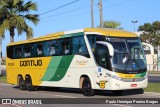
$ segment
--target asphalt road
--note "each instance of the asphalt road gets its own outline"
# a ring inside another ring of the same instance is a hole
[[[96,101],[100,101],[97,99],[102,98],[106,98],[104,99],[111,98],[115,98],[115,99],[119,98],[123,99],[122,98],[130,99],[128,98],[140,98],[138,99],[145,98],[159,98],[160,101],[160,93],[147,93],[141,94],[137,91],[126,91],[121,94],[123,95],[115,96],[110,93],[111,92],[104,91],[96,92],[96,95],[91,97],[82,96],[84,95],[81,92],[81,90],[77,89],[62,88],[58,90],[53,90],[53,88],[41,88],[40,90],[36,91],[31,91],[33,92],[27,91],[21,91],[17,86],[13,85],[4,84],[0,84],[0,98],[61,98],[62,102],[66,100],[64,99],[69,99],[71,100],[77,98],[82,98],[77,100],[81,103],[79,104],[57,104],[53,105],[49,104],[45,105],[21,105],[17,104],[13,105],[13,104],[4,105],[0,105],[0,107],[45,107],[66,107],[84,107],[84,106],[88,107],[92,106],[93,107],[107,107],[105,106],[112,107],[140,107],[138,106],[145,107],[151,107],[149,106],[159,107],[159,105],[158,104],[154,105],[148,104],[140,104],[142,105],[134,104],[100,104],[96,104],[95,105]],[[89,99],[89,102],[94,104],[84,104],[86,105],[81,104],[85,99],[85,98]]]
[[[106,91],[96,92],[96,95],[91,97],[86,97],[82,95],[81,90],[77,89],[74,89],[62,88],[59,90],[54,90],[51,88],[42,88],[37,91],[30,92],[28,91],[21,91],[17,86],[13,85],[4,84],[0,84],[0,98],[61,98],[63,101],[63,98],[67,99],[72,98],[81,98],[83,99],[79,99],[81,103],[84,99],[84,98],[116,98],[114,99],[121,98],[158,98],[160,99],[160,94],[156,93],[149,93],[139,94],[141,93],[136,90],[131,91],[125,91],[122,95],[116,96],[112,95],[111,93]],[[134,104],[97,104],[99,105],[95,104],[94,103],[95,102],[97,101],[95,99],[90,101],[94,104],[58,104],[50,105],[52,104],[42,105],[22,105],[14,104],[16,105],[11,104],[5,105],[0,105],[0,107],[45,107],[43,106],[48,107],[73,107],[91,107],[89,106],[96,107],[117,107],[140,107],[138,106],[145,107],[151,107],[149,106],[159,107],[160,105],[140,104],[142,105]],[[153,75],[149,75],[149,82],[160,83],[160,76]],[[2,74],[5,75],[5,70],[4,71],[3,69]]]

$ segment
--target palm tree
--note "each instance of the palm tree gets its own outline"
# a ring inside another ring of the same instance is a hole
[[[26,36],[29,40],[29,38],[33,37],[33,31],[31,27],[27,25],[26,20],[30,21],[35,25],[37,25],[39,21],[39,15],[35,14],[28,14],[32,11],[36,11],[37,9],[37,5],[31,1],[24,3],[24,0],[0,0],[0,35],[1,37],[5,37],[4,34],[6,30],[9,31],[10,35],[10,42],[14,42],[15,29],[16,30],[17,30],[18,35],[21,35],[24,31],[26,34]]]

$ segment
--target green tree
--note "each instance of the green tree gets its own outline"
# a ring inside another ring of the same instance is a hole
[[[103,23],[103,27],[106,28],[111,28],[118,29],[118,28],[121,24],[121,23],[116,21],[110,20],[112,21],[104,21]]]
[[[153,45],[154,47],[159,46],[160,46],[160,22],[158,21],[156,21],[152,23],[146,23],[143,25],[139,26],[138,30],[143,32],[142,33],[140,36],[143,42],[145,42]]]
[[[37,4],[32,2],[33,1],[29,1],[25,3],[24,0],[0,0],[0,35],[1,37],[5,37],[4,35],[5,31],[9,31],[10,35],[10,42],[14,42],[15,30],[17,30],[18,35],[21,35],[24,31],[26,34],[27,39],[33,37],[33,31],[31,27],[27,24],[26,20],[30,21],[35,25],[37,25],[39,21],[39,15],[35,14],[30,14],[31,11],[36,11],[37,9]]]

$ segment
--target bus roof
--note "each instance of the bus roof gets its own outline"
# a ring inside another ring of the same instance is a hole
[[[16,45],[25,43],[29,43],[41,41],[46,40],[61,38],[73,36],[75,36],[70,34],[76,34],[74,35],[79,34],[85,33],[94,34],[99,34],[110,37],[137,37],[137,35],[131,32],[130,32],[123,30],[118,29],[102,28],[85,28],[83,29],[75,30],[63,32],[59,32],[51,34],[48,34],[44,36],[40,36],[40,37],[27,40],[16,42],[14,42],[7,45]]]

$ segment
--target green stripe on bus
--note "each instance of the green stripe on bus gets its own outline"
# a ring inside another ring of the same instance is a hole
[[[54,56],[56,57],[52,57],[51,59],[48,67],[45,74],[41,80],[44,81],[48,81],[52,79],[56,72],[62,58],[62,56]]]
[[[82,32],[78,33],[68,34],[66,34],[62,36],[59,37],[61,38],[71,37],[78,36],[83,36],[85,34]]]
[[[63,56],[61,61],[56,72],[54,76],[50,81],[58,81],[62,79],[65,75],[66,74],[71,63],[73,59],[74,55],[69,55],[67,56]]]
[[[145,76],[147,72],[142,72],[144,73],[136,74],[135,77],[144,77]]]

